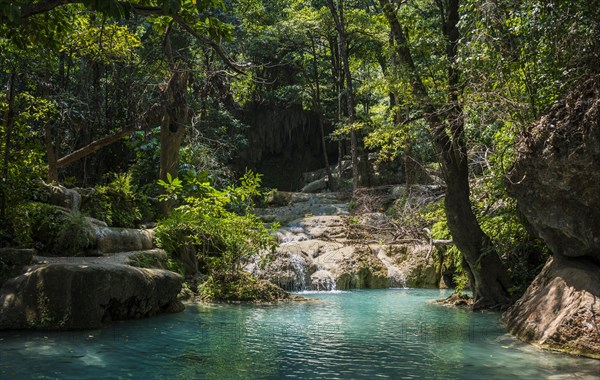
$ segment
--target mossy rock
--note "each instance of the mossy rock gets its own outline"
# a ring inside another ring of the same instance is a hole
[[[159,249],[152,249],[154,250],[141,251],[137,252],[129,257],[129,265],[141,268],[170,269],[169,261],[169,257],[167,253],[163,250]]]
[[[95,246],[96,240],[94,229],[89,219],[78,212],[70,212],[62,207],[36,202],[31,202],[19,206],[16,210],[13,226],[17,242],[23,247],[34,248],[45,255],[54,256],[76,256]]]
[[[425,265],[425,263],[421,263],[414,266],[407,276],[406,281],[406,285],[411,288],[435,288],[439,280],[437,271],[435,265]]]

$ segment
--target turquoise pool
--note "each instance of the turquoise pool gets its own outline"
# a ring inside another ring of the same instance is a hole
[[[476,313],[432,304],[431,300],[449,295],[448,291],[416,289],[387,289],[328,293],[310,293],[304,295],[317,300],[264,306],[188,304],[184,313],[156,317],[147,320],[123,322],[102,330],[55,333],[0,332],[0,379],[230,379],[378,379],[596,379],[600,377],[600,361],[575,357],[539,350],[505,334],[497,313]]]

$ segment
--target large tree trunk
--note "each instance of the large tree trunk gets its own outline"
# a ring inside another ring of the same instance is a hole
[[[340,62],[338,49],[339,45],[332,39],[328,40],[330,46],[331,56],[331,61],[332,77],[335,78],[337,98],[337,119],[338,121],[342,119],[342,98],[344,78],[343,77],[343,72],[340,68]],[[338,178],[341,183],[343,175],[343,163],[342,163],[344,155],[344,142],[341,135],[338,138]]]
[[[165,90],[165,99],[163,115],[160,131],[160,180],[167,181],[168,174],[173,178],[178,177],[179,157],[179,151],[185,135],[185,130],[189,120],[189,109],[186,103],[187,86],[189,75],[189,71],[174,71]],[[162,203],[162,210],[165,215],[169,214],[174,204],[172,200]]]
[[[464,138],[464,121],[458,98],[459,73],[455,64],[456,47],[459,37],[457,25],[458,19],[458,0],[450,0],[448,4],[447,17],[443,17],[444,22],[443,31],[448,40],[446,52],[449,61],[448,78],[450,91],[449,98],[449,111],[435,106],[431,100],[413,60],[412,55],[403,31],[396,14],[388,0],[379,0],[397,43],[395,47],[398,59],[408,70],[413,93],[423,106],[427,120],[432,132],[435,147],[439,155],[447,187],[445,201],[445,207],[448,225],[454,241],[463,256],[463,266],[469,278],[474,297],[474,309],[487,308],[502,308],[507,306],[509,302],[508,288],[509,284],[508,276],[494,249],[490,239],[482,230],[473,212],[469,197],[470,195],[467,148]],[[442,7],[440,11],[444,14]]]

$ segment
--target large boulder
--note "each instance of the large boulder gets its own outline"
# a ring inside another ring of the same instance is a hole
[[[600,314],[598,310],[598,296],[600,292],[600,266],[588,260],[574,259],[558,255],[549,261],[521,298],[503,317],[510,332],[540,347],[559,350],[575,354],[588,356],[600,359]]]
[[[55,329],[62,330],[98,328],[112,320],[138,319],[166,312],[182,311],[182,305],[176,298],[181,289],[182,279],[178,274],[166,270],[137,268],[120,264],[72,264],[58,263],[32,267],[28,272],[6,282],[0,289],[0,329]]]
[[[600,316],[597,305],[600,305],[600,96],[600,77],[596,76],[575,87],[569,94],[554,105],[548,114],[535,124],[519,145],[515,164],[509,175],[508,191],[517,199],[519,208],[539,235],[547,244],[554,256],[523,296],[503,317],[512,333],[525,340],[544,347],[600,358]]]
[[[61,185],[44,184],[44,187],[47,193],[47,198],[48,203],[58,206],[63,207],[73,212],[79,211],[81,206],[82,198],[78,191],[74,189],[69,189]]]
[[[509,191],[517,199],[519,208],[540,236],[554,253],[572,257],[588,256],[600,262],[600,83],[600,79],[596,77],[575,88],[570,94],[555,104],[547,115],[534,125],[518,146],[518,157],[509,175]]]

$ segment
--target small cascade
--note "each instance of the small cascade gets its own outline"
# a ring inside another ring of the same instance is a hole
[[[276,232],[276,236],[280,244],[282,244],[309,240],[309,236],[306,233],[303,227],[298,225],[292,225],[280,229]]]
[[[312,290],[321,291],[336,291],[336,283],[332,275],[329,271],[323,270],[319,270],[311,275],[311,280]]]
[[[293,253],[289,253],[289,261],[293,275],[291,283],[287,286],[291,288],[285,290],[297,291],[301,291],[306,290],[307,263],[305,259],[301,255]]]
[[[377,253],[378,258],[386,267],[388,271],[388,287],[398,287],[407,288],[406,275],[403,271],[399,270],[393,263],[389,257],[385,254],[385,250],[382,248],[380,248]]]

